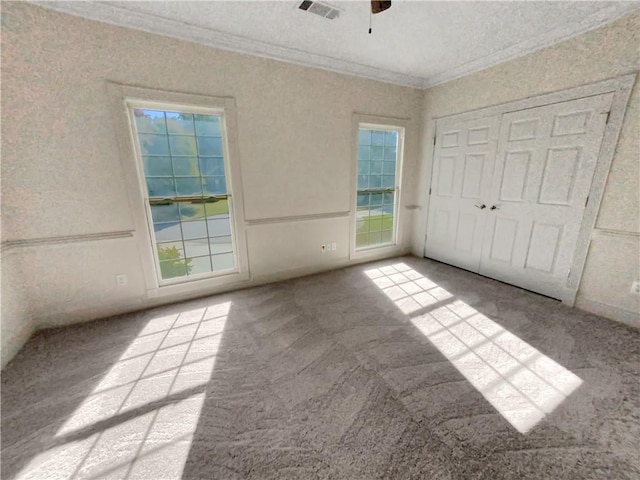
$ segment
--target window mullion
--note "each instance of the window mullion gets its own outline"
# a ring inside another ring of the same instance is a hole
[[[206,202],[203,202],[203,207],[205,226],[207,237],[207,244],[209,255],[209,259],[211,271],[215,270],[214,269],[213,264],[213,255],[211,251],[211,235],[209,229],[209,224],[207,210],[207,206]],[[194,136],[196,144],[196,150],[200,183],[201,187],[202,195],[203,200],[205,198],[204,194],[203,179],[202,171],[200,167],[200,149],[198,139],[198,133],[196,129],[195,119],[195,115],[192,115],[192,120],[194,132]]]

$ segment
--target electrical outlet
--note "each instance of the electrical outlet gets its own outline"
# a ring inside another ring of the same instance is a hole
[[[640,295],[640,281],[633,281],[631,287],[631,293]]]
[[[321,248],[321,252],[324,252],[322,253],[326,252],[327,249],[325,244],[322,244],[320,248]]]
[[[334,251],[337,249],[337,245],[336,242],[332,242],[331,245],[331,250]]]
[[[123,286],[127,285],[127,276],[124,274],[119,274],[115,276],[116,281],[116,285],[119,286]]]

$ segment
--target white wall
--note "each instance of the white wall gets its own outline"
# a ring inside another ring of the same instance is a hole
[[[640,14],[634,13],[609,25],[548,48],[465,77],[426,90],[424,97],[423,126],[425,138],[433,138],[428,126],[433,118],[463,112],[587,84],[640,70]],[[637,83],[633,89],[613,161],[589,250],[585,268],[576,303],[578,307],[618,320],[640,326],[640,297],[630,293],[631,281],[640,279],[640,88]],[[413,236],[413,252],[421,256],[424,244],[426,221],[425,205],[427,194],[428,150],[424,149],[422,156],[418,198],[424,208],[416,212]]]
[[[68,16],[23,3],[2,2],[2,240],[6,246],[2,260],[2,363],[6,363],[34,328],[75,322],[133,309],[160,301],[147,297],[139,252],[146,244],[145,232],[135,231],[121,161],[119,151],[106,85],[107,81],[156,89],[234,98],[237,107],[238,133],[250,268],[255,282],[307,273],[349,263],[349,218],[337,214],[350,210],[352,135],[351,123],[353,112],[410,119],[405,142],[404,194],[401,209],[412,203],[419,142],[422,91],[235,53]],[[89,234],[133,231],[133,235],[90,240]],[[410,248],[411,222],[404,223],[402,252]],[[321,254],[319,244],[334,240],[339,246],[335,252]],[[116,288],[114,275],[126,273],[129,283],[126,288]],[[281,217],[311,215],[327,217],[282,221]],[[57,244],[56,238],[71,236],[73,241]]]
[[[2,330],[0,334],[2,342],[2,367],[6,363],[6,359],[10,359],[16,354],[33,331],[34,323],[28,307],[26,292],[29,287],[25,284],[22,272],[23,268],[21,255],[14,255],[17,250],[2,250],[2,256],[0,296],[1,300],[1,312]]]

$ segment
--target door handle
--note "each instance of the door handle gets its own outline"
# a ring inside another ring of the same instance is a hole
[[[481,210],[487,207],[485,206],[487,205],[483,204],[481,205],[473,205],[477,208],[481,209]]]
[[[490,210],[495,210],[499,209],[499,207],[495,205],[494,205],[490,207]]]

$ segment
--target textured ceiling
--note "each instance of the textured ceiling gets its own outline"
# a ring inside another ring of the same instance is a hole
[[[369,2],[353,1],[329,2],[341,10],[339,18],[330,20],[299,10],[296,6],[301,2],[279,1],[256,1],[87,2],[35,2],[42,6],[102,21],[199,42],[214,46],[411,86],[426,87],[464,75],[552,44],[609,22],[638,7],[637,2],[533,2],[423,2],[394,0],[391,9],[373,17],[373,33],[369,35]]]

